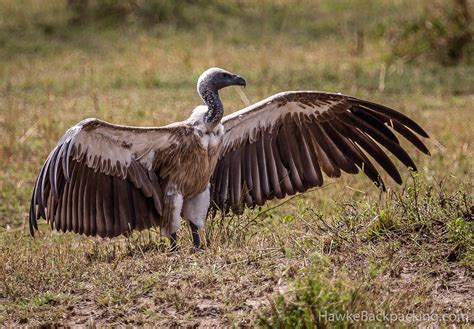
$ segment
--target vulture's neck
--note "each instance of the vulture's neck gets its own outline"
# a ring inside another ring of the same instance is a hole
[[[207,105],[208,109],[204,116],[204,123],[209,126],[210,129],[212,129],[219,124],[223,116],[224,110],[223,105],[221,101],[218,92],[215,90],[209,89],[205,89],[200,91],[201,96],[205,104]]]

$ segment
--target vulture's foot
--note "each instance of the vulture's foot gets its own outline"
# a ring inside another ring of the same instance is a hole
[[[198,247],[193,246],[192,250],[190,251],[193,253],[200,253],[205,251],[205,250],[202,246]]]

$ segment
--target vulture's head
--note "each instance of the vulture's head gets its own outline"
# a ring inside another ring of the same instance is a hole
[[[207,90],[217,92],[218,90],[228,86],[236,85],[237,86],[246,86],[246,82],[245,79],[238,75],[229,72],[223,69],[219,68],[210,68],[201,74],[198,80],[197,87],[199,94],[202,95]]]

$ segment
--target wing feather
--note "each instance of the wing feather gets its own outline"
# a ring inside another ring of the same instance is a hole
[[[377,112],[382,113],[395,120],[399,122],[405,126],[411,129],[417,133],[422,137],[429,138],[429,136],[424,129],[420,127],[417,123],[402,113],[401,113],[383,105],[372,102],[365,100],[358,99],[351,97],[350,100],[357,104],[363,105],[363,106]]]
[[[339,167],[336,164],[334,159],[326,145],[325,139],[319,127],[313,124],[308,126],[312,134],[313,140],[313,144],[314,150],[317,155],[318,159],[320,159],[320,163],[323,170],[327,176],[332,177],[338,177],[341,175]]]
[[[390,159],[380,147],[371,139],[363,133],[356,129],[351,128],[344,123],[339,121],[335,121],[330,123],[335,126],[340,133],[348,139],[356,143],[361,147],[380,164],[385,171],[399,184],[402,184],[402,179],[397,169],[393,163]]]
[[[241,162],[241,147],[232,155],[231,162],[231,166],[230,170],[231,174],[231,180],[230,184],[231,188],[231,204],[240,204],[241,200],[242,192],[242,186],[241,184],[242,180],[241,167],[242,169]]]
[[[107,235],[106,230],[106,226],[104,210],[104,192],[106,181],[105,182],[106,176],[102,175],[96,174],[97,183],[96,194],[96,210],[97,214],[95,218],[97,233],[100,237],[106,237]]]
[[[261,137],[256,143],[256,151],[258,159],[258,169],[262,192],[263,196],[267,199],[271,198],[272,194],[269,185],[269,180],[267,168],[267,162],[265,154],[265,147],[264,145],[265,137]]]
[[[39,218],[46,218],[56,230],[71,231],[81,234],[111,237],[128,233],[131,227],[138,226],[142,229],[161,224],[161,215],[163,211],[163,203],[162,180],[159,172],[161,165],[160,160],[170,156],[167,152],[172,152],[173,146],[180,144],[176,137],[184,134],[185,125],[176,124],[164,127],[144,128],[113,125],[97,119],[86,119],[67,131],[49,155],[39,173],[32,195],[29,216],[30,232],[33,236]],[[137,213],[144,214],[137,226]]]
[[[280,186],[280,179],[278,175],[278,171],[276,161],[273,152],[272,140],[275,136],[270,134],[271,135],[266,135],[263,139],[264,148],[265,152],[265,160],[267,165],[268,179],[268,183],[269,193],[273,193],[276,198],[281,199],[284,195]]]
[[[341,119],[347,123],[352,125],[357,126],[371,137],[377,142],[384,146],[404,164],[408,167],[410,167],[415,170],[417,170],[416,165],[406,151],[397,143],[391,140],[377,130],[349,112],[342,114]]]
[[[88,204],[89,206],[89,214],[90,236],[94,236],[98,234],[97,223],[99,210],[97,208],[96,196],[98,192],[98,180],[97,176],[95,172],[87,168],[88,173],[87,178],[88,176],[88,182],[87,187],[89,195],[90,195]]]
[[[304,177],[304,186],[317,186],[319,182],[319,178],[316,171],[316,167],[313,162],[309,145],[308,146],[309,141],[307,137],[312,138],[307,135],[308,133],[303,125],[299,128],[299,134],[296,135],[297,140],[297,144],[299,148],[299,153],[301,157],[301,161],[304,165],[304,169],[303,173]]]
[[[272,140],[274,137],[274,135],[268,135],[263,138],[264,144],[264,148],[266,163],[267,167],[266,167],[268,175],[268,185],[269,191],[274,193],[275,197],[280,199],[284,197],[284,193],[282,191],[280,184],[281,184],[279,176],[277,167],[276,160],[273,154]]]
[[[289,131],[289,127],[282,125],[280,132],[278,135],[278,146],[280,154],[280,157],[288,172],[288,175],[292,186],[296,191],[300,192],[304,190],[303,182],[300,176],[302,170],[298,171],[297,166],[295,162],[296,157],[298,157],[299,153],[296,148],[297,147],[296,142],[293,137]]]
[[[264,201],[262,194],[260,178],[258,158],[257,151],[257,147],[256,143],[252,143],[248,146],[250,150],[249,154],[250,172],[252,178],[253,184],[253,189],[250,191],[257,205],[262,205]]]
[[[229,163],[230,159],[225,159],[227,160],[223,162],[222,174],[220,184],[220,188],[219,192],[218,199],[220,202],[225,201],[228,195],[229,173],[229,169],[230,165]]]
[[[299,134],[300,134],[298,126],[289,122],[281,127],[285,130],[290,153],[291,155],[290,163],[290,167],[292,171],[290,171],[290,176],[295,178],[296,186],[298,192],[302,192],[306,189],[304,169],[301,159],[300,149],[297,140]],[[295,175],[291,176],[291,174],[292,173]]]
[[[342,171],[351,174],[356,174],[361,170],[377,185],[385,190],[385,185],[379,172],[367,155],[371,156],[397,183],[401,183],[401,175],[383,148],[379,144],[401,161],[405,165],[416,170],[415,163],[401,144],[396,133],[403,137],[425,154],[430,152],[417,135],[428,138],[428,134],[412,119],[386,106],[340,94],[311,91],[295,91],[277,94],[241,110],[224,117],[222,122],[226,132],[216,168],[211,179],[213,207],[225,211],[229,209],[241,209],[244,203],[249,207],[263,204],[267,200],[295,194],[323,184],[323,172],[330,177],[340,177]],[[224,166],[226,161],[232,161],[232,177],[227,184],[220,184]],[[234,169],[240,157],[241,179],[233,179]],[[239,192],[245,198],[237,198]]]
[[[75,218],[74,214],[75,212],[75,207],[73,195],[74,195],[74,189],[77,182],[76,180],[77,176],[77,167],[76,163],[73,167],[72,174],[72,178],[69,182],[68,180],[67,198],[67,202],[66,207],[67,207],[66,214],[66,220],[63,222],[61,222],[62,231],[65,232],[69,230],[73,227],[73,221]],[[58,164],[60,161],[55,162]]]
[[[125,214],[122,210],[121,199],[120,201],[119,181],[117,177],[113,176],[111,178],[113,190],[113,204],[112,208],[114,213],[113,217],[114,221],[113,228],[114,233],[112,235],[117,236],[121,234],[121,217],[125,215]],[[125,234],[128,231],[124,231]]]
[[[290,179],[289,173],[287,169],[284,165],[281,159],[278,145],[277,141],[279,140],[277,136],[272,139],[272,153],[274,157],[277,170],[281,187],[283,192],[282,197],[286,195],[292,195],[296,193]]]
[[[112,180],[113,176],[104,176],[103,179],[104,183],[104,187],[102,199],[102,203],[104,218],[105,232],[106,236],[114,236],[114,203],[113,184]]]
[[[359,119],[364,122],[369,126],[376,130],[383,135],[389,140],[399,145],[399,140],[391,130],[381,121],[375,116],[370,113],[370,111],[362,110],[359,106],[355,106],[353,111],[351,113]]]
[[[147,213],[147,211],[144,199],[140,197],[138,190],[134,189],[132,189],[132,195],[134,206],[136,216],[135,218],[136,220],[135,224],[132,220],[132,227],[133,229],[142,230],[146,228],[146,226],[144,223],[144,219]]]
[[[134,201],[133,194],[134,193],[132,187],[128,184],[124,184],[127,190],[129,213],[130,219],[126,224],[127,231],[131,231],[136,227],[137,217],[141,216],[141,214],[139,210],[136,206]]]
[[[247,189],[249,196],[254,196],[253,180],[252,173],[252,167],[251,152],[252,144],[246,144],[245,147],[245,180]],[[250,203],[248,203],[248,205],[252,205],[254,204],[254,200],[252,197]]]
[[[83,234],[85,225],[84,224],[84,218],[80,214],[80,210],[83,206],[79,201],[84,198],[79,193],[81,181],[79,176],[81,172],[84,168],[76,164],[76,173],[75,171],[76,176],[74,180],[70,180],[74,182],[72,197],[72,207],[71,211],[72,217],[72,222],[73,226],[70,228],[68,228],[68,231],[73,231],[73,232],[77,231],[79,234]]]
[[[352,140],[344,138],[344,136],[338,130],[333,128],[333,122],[328,123],[328,127],[325,128],[329,133],[332,139],[344,154],[346,154],[353,160],[353,164],[356,165],[363,170],[366,175],[378,186],[385,190],[385,185],[382,178],[381,178],[380,174],[371,162],[359,148],[354,144]],[[355,169],[352,173],[355,174],[359,172],[359,170],[356,166]]]
[[[330,153],[335,155],[338,160],[339,167],[346,172],[352,174],[357,174],[358,170],[351,156],[355,155],[349,151],[352,149],[346,147],[346,144],[341,140],[340,136],[331,126],[328,122],[321,122],[320,125],[325,136],[326,141],[330,147]]]
[[[221,201],[220,199],[219,201],[219,196],[220,188],[222,180],[223,172],[224,172],[223,168],[225,165],[225,161],[222,161],[218,164],[220,168],[216,177],[215,184],[220,187],[215,189],[212,191],[216,193],[213,196],[213,200],[215,200],[220,203]]]
[[[81,185],[79,191],[80,204],[78,205],[79,209],[79,220],[83,221],[84,230],[84,234],[87,236],[91,235],[90,211],[89,209],[90,205],[90,192],[89,187],[90,183],[89,182],[87,168],[82,167],[81,181]]]
[[[310,130],[307,128],[307,124],[303,124],[301,128],[302,130],[302,136],[300,143],[304,143],[305,152],[308,159],[308,169],[311,173],[310,174],[310,181],[313,186],[321,186],[323,182],[322,174],[317,155],[314,151],[314,147],[313,143],[314,143]]]
[[[400,121],[393,120],[385,114],[373,111],[373,109],[365,108],[366,111],[377,117],[386,124],[402,135],[408,140],[416,147],[422,152],[428,155],[430,155],[429,151],[422,141],[408,128],[399,122]]]

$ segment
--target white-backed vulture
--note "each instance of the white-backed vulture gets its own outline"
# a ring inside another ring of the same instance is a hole
[[[330,177],[339,177],[343,171],[354,175],[361,170],[380,188],[385,189],[384,183],[369,156],[383,168],[395,182],[401,183],[400,173],[384,150],[389,151],[405,165],[416,170],[415,164],[400,143],[394,131],[404,137],[423,153],[430,153],[417,135],[428,138],[428,134],[415,122],[406,116],[386,106],[340,94],[314,91],[290,91],[279,93],[223,118],[224,110],[218,91],[229,85],[246,86],[245,79],[219,68],[210,68],[201,75],[197,84],[198,92],[205,104],[195,108],[187,120],[161,127],[145,128],[115,125],[96,119],[86,119],[69,129],[49,155],[40,172],[33,191],[29,217],[30,231],[33,236],[39,218],[46,218],[57,231],[71,231],[90,236],[113,237],[158,225],[163,236],[171,236],[172,248],[176,248],[176,235],[182,216],[190,222],[195,248],[200,246],[198,228],[202,227],[209,208],[240,213],[247,206],[263,205],[267,200],[285,197],[323,184],[323,173]]]

